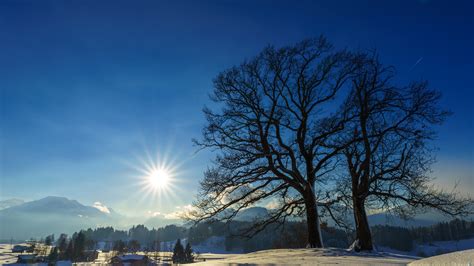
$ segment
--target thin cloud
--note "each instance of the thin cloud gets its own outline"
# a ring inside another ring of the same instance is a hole
[[[98,202],[94,202],[93,207],[97,209],[102,212],[109,214],[110,214],[110,211],[107,206],[106,206],[100,202],[96,201]]]

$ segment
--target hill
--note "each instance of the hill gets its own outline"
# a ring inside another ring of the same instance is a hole
[[[9,199],[0,201],[0,210],[1,210],[12,207],[23,204],[25,201],[21,199],[17,199],[13,198],[14,199]]]
[[[0,239],[8,239],[13,238],[19,240],[34,237],[38,238],[53,233],[58,234],[63,232],[69,233],[90,227],[94,227],[104,225],[113,225],[122,216],[111,209],[101,209],[97,207],[83,205],[75,200],[71,200],[64,197],[56,197],[50,196],[41,199],[20,204],[1,210],[0,215],[1,224],[0,231]]]

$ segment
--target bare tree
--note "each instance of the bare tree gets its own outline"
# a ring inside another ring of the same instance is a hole
[[[336,134],[343,130],[344,121],[350,118],[337,119],[331,111],[335,111],[339,93],[356,67],[350,63],[350,54],[345,51],[336,52],[324,37],[302,41],[296,45],[277,49],[269,46],[253,59],[220,73],[214,81],[214,91],[210,98],[215,102],[215,110],[204,108],[208,124],[203,130],[203,139],[194,141],[200,148],[210,148],[220,151],[212,166],[205,174],[195,206],[197,210],[192,215],[197,222],[208,219],[232,220],[239,211],[256,203],[268,200],[278,201],[276,206],[267,217],[255,222],[254,227],[246,233],[253,234],[261,230],[271,223],[284,221],[291,215],[302,215],[306,217],[308,228],[308,246],[313,247],[323,247],[320,231],[318,205],[327,207],[334,200],[323,184],[329,173],[335,169],[335,158],[347,145],[334,142]]]
[[[469,213],[473,203],[471,198],[457,196],[434,187],[429,176],[430,165],[434,162],[433,147],[430,142],[435,136],[434,126],[441,124],[449,113],[439,107],[440,94],[436,91],[428,88],[427,82],[416,82],[402,88],[393,85],[394,72],[393,68],[382,65],[375,54],[365,54],[358,57],[360,67],[351,79],[352,89],[344,108],[344,114],[355,118],[346,123],[342,138],[350,138],[354,140],[343,152],[348,176],[339,187],[351,202],[354,213],[357,239],[355,243],[357,250],[373,250],[369,224],[367,218],[366,207],[375,209],[395,212],[403,217],[407,217],[415,211],[428,207],[436,209],[448,215],[461,215]]]

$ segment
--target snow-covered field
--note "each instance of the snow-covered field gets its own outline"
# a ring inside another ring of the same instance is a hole
[[[7,264],[14,263],[17,261],[17,257],[18,253],[12,253],[11,250],[12,246],[9,244],[0,244],[0,264],[2,265]]]
[[[425,254],[422,256],[427,256],[429,257],[442,254],[459,251],[474,249],[474,238],[469,239],[465,239],[457,241],[436,241],[431,244],[417,245],[414,251],[414,254]]]
[[[377,253],[357,253],[341,249],[326,248],[328,249],[275,249],[231,256],[225,259],[197,263],[192,265],[234,265],[296,265],[332,265],[336,264],[343,265],[405,265],[419,258],[418,257],[381,252]]]
[[[446,265],[474,265],[474,249],[470,249],[472,250],[467,250],[449,253],[447,254],[436,256],[431,257],[415,261],[409,264],[409,266],[426,266],[431,265],[429,266]]]
[[[226,254],[204,253],[200,254],[198,260],[201,261],[192,265],[211,265],[218,266],[231,265],[235,266],[242,265],[270,265],[274,266],[281,265],[327,265],[331,264],[346,265],[408,265],[412,266],[429,265],[474,265],[474,249],[450,253],[442,255],[422,259],[422,258],[405,254],[401,255],[394,252],[357,253],[343,249],[330,248],[324,249],[275,249],[243,254]],[[7,244],[0,244],[0,265],[15,263],[17,259],[17,253],[11,253],[11,245]],[[104,254],[100,253],[96,266],[98,262],[103,264],[109,259],[102,258]],[[171,254],[160,254],[162,256],[170,258]],[[458,243],[458,248],[463,247],[464,242]],[[90,263],[86,265],[94,265]]]

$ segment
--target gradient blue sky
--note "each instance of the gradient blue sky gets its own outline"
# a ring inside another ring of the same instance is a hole
[[[438,158],[434,174],[439,177],[439,184],[450,187],[458,179],[464,192],[474,191],[473,119],[474,82],[473,27],[474,7],[471,1],[212,1],[22,1],[2,0],[0,4],[0,58],[1,121],[0,158],[1,198],[37,199],[49,195],[67,196],[87,204],[99,201],[122,212],[140,214],[149,211],[171,212],[178,206],[190,204],[196,191],[198,182],[212,155],[209,151],[196,154],[190,138],[199,137],[204,120],[200,109],[209,102],[207,94],[212,90],[212,80],[218,72],[256,54],[267,44],[283,45],[323,34],[338,47],[361,48],[377,48],[385,63],[395,65],[400,82],[426,78],[433,87],[443,91],[443,105],[455,113],[439,131]],[[161,197],[145,196],[136,177],[141,174],[135,169],[148,156],[158,156],[179,165],[173,191]]]

